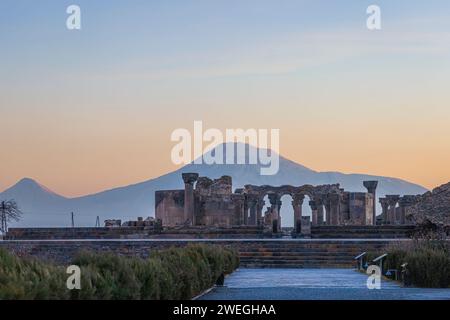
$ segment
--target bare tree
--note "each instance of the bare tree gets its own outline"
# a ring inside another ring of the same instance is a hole
[[[1,201],[0,206],[0,230],[3,235],[7,232],[8,224],[9,222],[14,221],[18,221],[23,213],[19,210],[17,203],[13,200],[10,200],[6,201]]]

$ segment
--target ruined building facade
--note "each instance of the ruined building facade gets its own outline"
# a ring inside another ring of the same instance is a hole
[[[156,219],[161,220],[163,226],[167,227],[184,226],[213,226],[222,227],[245,226],[257,226],[269,228],[276,232],[281,229],[280,209],[282,204],[281,197],[289,194],[293,199],[291,204],[294,211],[294,224],[296,232],[302,232],[312,225],[374,225],[376,221],[376,195],[377,181],[365,181],[363,185],[367,188],[367,192],[348,192],[344,190],[337,184],[315,186],[309,185],[297,186],[261,186],[247,185],[241,189],[232,190],[232,179],[228,176],[224,176],[218,179],[212,179],[205,177],[201,177],[196,173],[183,173],[182,176],[185,186],[184,190],[173,190],[155,191],[155,209]],[[302,206],[306,196],[310,199],[308,203],[311,209],[311,217],[302,215]],[[406,223],[399,209],[399,219],[389,219],[389,223]],[[263,212],[266,195],[269,199],[271,205]]]
[[[382,213],[380,216],[381,220],[381,224],[401,225],[413,223],[411,220],[414,207],[420,200],[421,196],[417,195],[407,195],[403,196],[397,195],[387,195],[384,197],[379,199],[382,209]]]

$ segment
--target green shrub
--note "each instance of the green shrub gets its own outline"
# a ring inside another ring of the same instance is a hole
[[[450,286],[450,259],[448,251],[437,248],[423,247],[416,250],[408,252],[404,260],[408,263],[407,267],[410,272],[411,280],[412,283],[420,287],[442,288],[446,288]]]
[[[20,258],[8,253],[6,250],[0,249],[0,300],[5,299],[65,299],[69,297],[69,293],[66,287],[66,280],[67,276],[65,272],[64,268],[49,264],[44,263],[32,258]]]
[[[81,268],[81,290],[67,290],[66,285],[67,275],[64,267],[30,258],[20,258],[9,253],[4,250],[0,250],[0,299],[160,299],[188,299],[213,285],[219,276],[223,273],[230,273],[239,266],[238,253],[234,250],[223,247],[197,244],[187,246],[183,248],[171,248],[152,252],[148,260],[134,257],[126,257],[110,253],[95,253],[84,251],[78,253],[71,263]]]
[[[440,288],[448,288],[450,285],[450,256],[449,245],[446,241],[432,240],[416,240],[409,242],[402,242],[389,246],[385,251],[388,255],[383,264],[383,270],[394,269],[401,270],[402,263],[408,263],[407,268],[409,274],[409,278],[412,284],[419,287]],[[372,256],[380,255],[372,253]]]

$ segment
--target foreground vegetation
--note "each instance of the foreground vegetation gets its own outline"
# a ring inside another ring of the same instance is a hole
[[[239,264],[238,254],[234,250],[218,246],[204,245],[190,245],[184,248],[172,248],[154,252],[146,259],[119,256],[111,253],[104,253],[80,252],[70,263],[81,267],[81,290],[69,290],[65,287],[68,276],[64,267],[30,258],[20,258],[0,248],[0,299],[189,299],[213,285],[222,273],[231,273]]]
[[[368,254],[368,261],[384,253],[388,254],[383,263],[383,270],[395,269],[401,272],[403,263],[407,263],[406,270],[406,282],[418,287],[437,288],[446,288],[450,287],[450,247],[448,241],[443,240],[415,239],[416,240],[405,242],[401,242],[391,245],[383,252],[373,252]]]

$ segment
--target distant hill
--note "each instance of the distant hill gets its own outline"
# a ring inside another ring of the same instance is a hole
[[[173,189],[183,189],[182,172],[196,172],[203,176],[217,178],[223,175],[230,175],[233,180],[233,188],[242,187],[246,184],[262,185],[266,184],[275,186],[288,184],[297,186],[307,184],[313,185],[339,183],[348,191],[366,191],[362,184],[363,180],[379,180],[379,186],[376,193],[381,197],[387,194],[422,194],[428,190],[421,186],[400,179],[362,174],[345,174],[337,172],[317,172],[280,156],[279,169],[277,175],[267,176],[260,175],[260,165],[240,164],[216,164],[212,165],[200,164],[189,164],[175,171],[154,179],[123,187],[116,188],[98,193],[75,198],[66,198],[57,194],[33,180],[28,178],[23,179],[13,186],[0,194],[0,200],[7,199],[15,199],[24,213],[24,218],[15,226],[70,226],[70,212],[75,212],[75,221],[77,226],[95,226],[96,216],[100,216],[101,221],[110,218],[120,218],[124,220],[135,219],[139,216],[154,216],[154,194],[156,190]],[[224,148],[224,145],[219,145],[214,149]],[[247,146],[247,150],[255,147]]]

